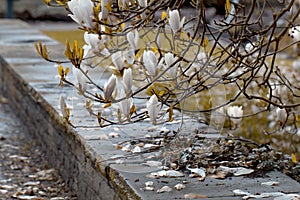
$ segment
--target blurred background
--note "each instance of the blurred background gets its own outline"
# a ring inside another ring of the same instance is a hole
[[[7,12],[8,8],[9,7],[13,6],[13,12],[11,17],[14,17],[19,19],[28,20],[45,20],[66,21],[66,20],[70,21],[70,20],[67,16],[67,10],[66,12],[64,8],[50,8],[42,2],[44,1],[42,0],[0,0],[0,16],[1,18],[5,17],[9,17],[9,13]]]
[[[50,7],[45,4],[43,0],[0,0],[0,18],[4,18],[19,19],[25,21],[31,25],[45,34],[62,43],[65,44],[66,40],[73,41],[74,39],[79,40],[80,45],[83,45],[83,31],[79,30],[77,25],[68,16],[68,12],[62,7]]]

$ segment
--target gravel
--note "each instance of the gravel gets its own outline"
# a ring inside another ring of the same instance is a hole
[[[77,199],[76,195],[71,192],[66,185],[66,184],[59,175],[57,169],[52,168],[50,164],[46,160],[44,155],[40,148],[29,135],[24,132],[24,125],[21,124],[14,112],[9,106],[5,98],[1,97],[0,100],[0,177],[0,199],[24,199],[37,200],[48,199],[52,200],[69,199]]]

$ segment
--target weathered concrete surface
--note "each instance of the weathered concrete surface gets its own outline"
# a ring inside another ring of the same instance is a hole
[[[83,108],[84,101],[77,96],[77,92],[68,87],[62,88],[58,87],[58,81],[55,77],[57,70],[53,65],[42,60],[35,51],[34,43],[41,39],[48,47],[53,58],[65,59],[59,53],[63,52],[63,47],[49,38],[32,29],[23,22],[15,20],[0,20],[0,84],[1,90],[10,100],[11,106],[20,111],[19,115],[29,130],[43,146],[52,165],[58,168],[71,189],[77,192],[79,199],[183,199],[185,194],[193,192],[207,196],[211,199],[242,199],[233,194],[232,190],[239,189],[253,193],[274,192],[296,193],[300,191],[300,185],[295,181],[279,172],[272,172],[267,174],[267,178],[254,178],[238,177],[222,180],[208,178],[203,182],[186,177],[172,179],[168,178],[152,179],[146,177],[150,172],[157,171],[158,167],[148,167],[142,164],[149,154],[123,159],[124,164],[118,164],[113,160],[106,160],[117,155],[126,153],[117,149],[112,145],[119,142],[129,140],[136,137],[142,137],[146,134],[159,134],[160,128],[155,129],[151,132],[146,131],[151,125],[147,122],[125,126],[111,127],[101,129],[83,128],[73,128],[64,124],[59,115],[59,96],[62,95],[67,99],[67,103],[73,107],[71,120],[74,124],[97,126],[97,121],[90,118]],[[165,185],[172,186],[184,180],[189,182],[182,191],[174,190],[168,193],[157,193],[156,190]],[[195,129],[205,128],[195,120],[190,120],[183,127],[183,132],[189,133]],[[107,135],[112,132],[118,132],[121,137],[104,140],[100,140],[100,135],[105,134]],[[155,191],[148,191],[144,191],[145,182],[150,180],[154,182]],[[261,186],[261,182],[265,182],[271,180],[280,182],[279,186],[268,187]],[[101,74],[101,82],[109,76],[101,71],[96,71]],[[176,126],[165,124],[167,129],[176,129]],[[160,155],[156,155],[153,159],[160,160]]]

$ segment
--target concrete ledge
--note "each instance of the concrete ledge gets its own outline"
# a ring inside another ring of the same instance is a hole
[[[14,20],[0,20],[0,90],[9,100],[12,107],[26,125],[29,133],[34,135],[46,152],[50,163],[59,170],[71,189],[77,193],[79,199],[89,199],[93,200],[100,199],[183,199],[186,193],[198,193],[207,196],[211,199],[241,199],[231,191],[238,188],[252,193],[275,192],[296,193],[300,191],[300,185],[295,181],[285,175],[278,172],[270,172],[267,178],[258,178],[234,177],[230,179],[220,180],[208,178],[203,182],[188,178],[188,176],[172,179],[168,178],[152,179],[145,177],[149,173],[158,170],[158,167],[150,167],[142,164],[151,154],[144,154],[140,156],[128,157],[123,164],[119,164],[109,158],[126,153],[115,148],[112,144],[138,137],[142,137],[146,134],[159,134],[160,128],[148,133],[148,128],[152,127],[149,122],[117,127],[110,127],[101,129],[81,128],[74,129],[64,124],[59,114],[59,95],[64,95],[68,100],[68,104],[73,105],[72,111],[74,115],[71,120],[76,124],[98,125],[95,120],[90,120],[87,113],[83,111],[82,99],[76,96],[76,92],[67,87],[63,88],[58,87],[58,80],[54,78],[57,71],[51,64],[44,61],[35,52],[34,43],[41,39],[50,49],[54,58],[64,59],[59,53],[64,51],[64,47],[33,29],[22,21]],[[157,193],[156,190],[165,185],[172,186],[187,179],[189,183],[183,191],[174,191],[167,193]],[[189,133],[195,129],[206,128],[195,120],[190,119],[188,123],[183,126],[183,132]],[[263,187],[259,184],[266,181],[280,181],[280,187]],[[100,135],[107,135],[112,132],[118,132],[120,137],[100,141]],[[155,191],[145,191],[145,181],[154,181]],[[165,124],[166,128],[172,130],[175,125]],[[102,78],[108,77],[104,72]],[[156,160],[160,157],[156,155]]]

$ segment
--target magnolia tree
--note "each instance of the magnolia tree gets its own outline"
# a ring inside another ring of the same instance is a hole
[[[290,0],[243,1],[235,0],[213,1],[194,0],[188,1],[178,0],[59,0],[44,0],[49,6],[63,6],[70,12],[69,16],[85,31],[84,36],[85,45],[81,48],[76,41],[66,44],[65,55],[68,61],[57,61],[49,57],[48,49],[41,43],[36,45],[37,51],[44,59],[58,64],[58,71],[62,85],[66,84],[74,87],[85,100],[87,111],[98,119],[100,127],[116,124],[134,123],[149,118],[154,125],[173,120],[174,111],[194,115],[200,112],[209,124],[217,128],[229,127],[236,128],[244,117],[250,117],[260,114],[268,119],[272,131],[288,127],[288,131],[298,132],[300,97],[299,73],[300,65],[298,58],[298,41],[300,37],[300,29],[297,25],[300,10],[298,1]],[[111,73],[110,77],[104,82],[93,78],[94,69],[102,68]],[[213,19],[207,12],[206,5],[216,5],[226,13]],[[61,106],[64,119],[70,123],[70,111],[62,97]],[[109,108],[114,115],[106,116],[103,110]],[[67,76],[70,70],[71,65],[72,77]]]

